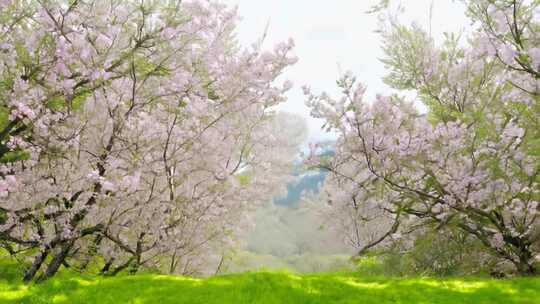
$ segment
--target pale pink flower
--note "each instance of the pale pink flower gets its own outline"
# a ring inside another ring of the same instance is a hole
[[[517,55],[517,51],[511,46],[504,44],[501,48],[499,52],[499,55],[502,61],[506,64],[511,65],[515,64],[515,58]]]
[[[109,181],[104,181],[100,184],[102,184],[103,190],[108,191],[115,191],[117,189],[115,184]]]
[[[536,48],[536,47],[528,50],[528,54],[530,59],[533,66],[533,68],[538,69],[540,66],[540,48]]]
[[[34,111],[29,107],[25,104],[19,102],[15,104],[15,109],[11,111],[10,117],[9,119],[13,121],[17,118],[27,118],[32,119],[36,118],[36,115]]]

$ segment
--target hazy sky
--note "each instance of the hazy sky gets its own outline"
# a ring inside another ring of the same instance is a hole
[[[265,47],[270,48],[277,42],[291,38],[295,39],[296,47],[294,53],[300,60],[297,64],[286,71],[284,78],[292,80],[296,85],[288,94],[288,102],[279,108],[285,111],[297,113],[306,118],[310,131],[310,142],[330,137],[320,130],[321,122],[309,117],[309,110],[305,106],[301,86],[307,84],[316,92],[325,91],[336,94],[335,82],[341,72],[351,70],[368,88],[368,96],[372,97],[377,93],[388,93],[389,89],[383,84],[381,79],[385,72],[383,64],[377,59],[383,56],[380,48],[381,40],[379,35],[375,33],[378,23],[376,15],[364,13],[379,1],[377,0],[225,0],[225,3],[238,6],[242,20],[237,31],[240,42],[245,45],[249,45],[261,37],[268,23],[269,25]],[[431,22],[432,35],[437,39],[442,36],[443,32],[456,32],[466,27],[468,22],[464,15],[464,9],[461,4],[450,0],[400,0],[405,10],[400,19],[407,23],[414,21],[428,29],[430,22],[430,7],[433,1],[433,12]]]

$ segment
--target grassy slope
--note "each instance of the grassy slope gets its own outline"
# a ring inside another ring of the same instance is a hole
[[[77,276],[65,273],[41,285],[27,286],[20,284],[16,278],[20,275],[14,267],[5,267],[6,263],[0,263],[0,303],[157,303],[161,304],[172,303],[208,304],[215,303],[225,304],[256,303],[370,303],[378,304],[391,303],[476,303],[502,303],[506,304],[517,303],[540,303],[540,278],[527,278],[511,280],[469,279],[458,278],[441,280],[426,278],[386,278],[364,277],[351,273],[332,273],[301,275],[285,273],[250,273],[221,276],[205,279],[198,279],[150,274],[112,278],[103,278],[91,276]]]

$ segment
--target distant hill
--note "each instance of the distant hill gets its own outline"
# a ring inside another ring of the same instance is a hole
[[[328,172],[320,170],[313,170],[305,171],[304,160],[301,160],[297,165],[292,175],[296,178],[294,181],[288,184],[287,189],[287,194],[284,196],[275,198],[274,203],[281,206],[292,207],[297,207],[303,194],[309,192],[316,194],[318,194],[327,176]],[[333,149],[334,142],[324,142],[319,144],[318,155],[324,157],[329,157],[334,156],[335,153]]]
[[[274,203],[281,206],[293,207],[297,207],[303,194],[307,192],[319,193],[321,185],[323,184],[327,174],[327,172],[319,171],[313,171],[297,176],[295,181],[291,183],[287,186],[287,195],[283,197],[279,197],[274,199]]]

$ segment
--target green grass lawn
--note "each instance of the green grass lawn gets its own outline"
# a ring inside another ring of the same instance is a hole
[[[206,279],[197,279],[173,276],[147,274],[112,278],[105,278],[93,276],[78,276],[65,272],[43,284],[26,286],[18,281],[19,271],[13,267],[6,267],[6,263],[0,263],[0,303],[141,303],[156,303],[160,304],[173,303],[207,304],[216,303],[224,304],[231,303],[368,303],[378,304],[391,303],[446,303],[450,304],[467,303],[499,303],[503,304],[520,303],[540,303],[540,278],[524,278],[508,280],[497,280],[485,278],[453,278],[449,279],[364,277],[354,273],[330,273],[301,275],[279,272],[267,273],[261,272],[219,276]]]

